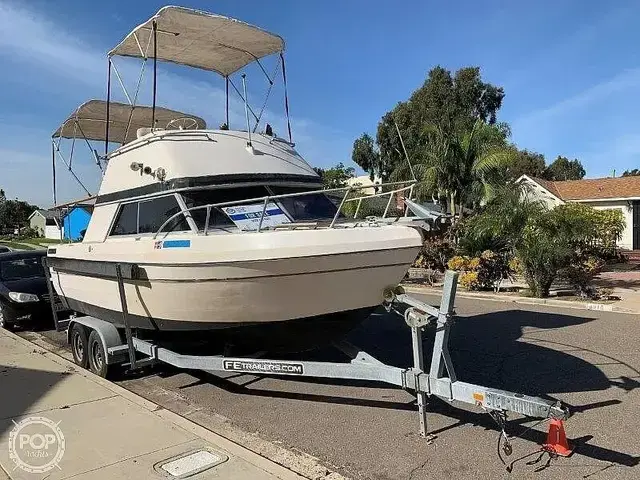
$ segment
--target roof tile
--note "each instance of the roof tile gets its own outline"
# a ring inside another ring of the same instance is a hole
[[[550,181],[537,178],[531,178],[537,183],[555,195],[565,201],[569,200],[601,200],[617,198],[640,198],[640,176],[630,176],[626,177],[615,177],[562,181]]]

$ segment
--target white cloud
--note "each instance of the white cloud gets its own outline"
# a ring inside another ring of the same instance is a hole
[[[63,116],[70,114],[79,104],[106,90],[106,51],[121,39],[112,38],[109,45],[92,45],[70,33],[65,26],[51,21],[45,16],[16,3],[8,3],[0,1],[0,55],[19,67],[13,74],[20,79],[20,67],[34,74],[24,81],[34,90],[29,92],[30,99],[37,103],[40,98],[49,102],[66,101],[71,98],[78,103],[66,105]],[[49,204],[50,178],[50,134],[65,118],[49,119],[36,111],[20,112],[12,117],[13,122],[7,130],[0,129],[0,142],[5,150],[0,150],[0,187],[10,184],[13,194],[41,204]],[[190,72],[188,77],[174,73],[175,67],[163,65],[158,68],[158,104],[202,116],[214,128],[224,121],[225,93],[223,87],[212,84],[215,76],[207,72]],[[301,153],[312,153],[308,160],[313,164],[326,165],[346,160],[335,157],[336,152],[344,149],[345,142],[340,133],[322,126],[308,119],[292,118],[294,138]],[[138,78],[140,62],[118,58],[116,63],[131,96]],[[233,92],[230,103],[230,124],[243,129],[246,123],[243,104]],[[286,136],[286,118],[266,107],[261,126],[269,122],[280,136]],[[151,62],[148,62],[137,103],[149,104],[151,100]],[[74,163],[74,169],[92,169],[89,184],[96,180],[97,169],[87,155],[83,160]],[[255,75],[249,72],[250,86],[264,94],[264,77],[256,70]],[[29,162],[38,173],[34,175],[26,175],[16,166],[15,162]],[[282,91],[276,87],[272,92],[270,104],[282,108]],[[125,101],[114,74],[112,80],[112,92],[116,100]],[[259,113],[263,97],[249,93],[254,112]],[[83,194],[73,187],[69,196],[61,192],[66,185],[62,183],[59,198],[73,198]],[[26,86],[15,82],[5,82],[13,88],[22,88],[20,95],[25,95]],[[8,122],[9,113],[0,122]]]
[[[614,168],[617,176],[621,175],[624,170],[637,168],[640,163],[640,134],[636,133],[625,133],[614,138],[610,141],[595,145],[592,149],[579,154],[578,158],[584,159],[590,166],[588,173],[590,177],[607,176],[611,176]]]
[[[637,89],[640,85],[640,67],[622,72],[607,80],[593,86],[559,102],[545,108],[531,112],[516,119],[514,123],[514,129],[535,123],[541,123],[547,121],[552,118],[574,112],[579,109],[589,106],[595,103],[606,99],[612,95],[628,89]]]
[[[57,25],[27,9],[8,3],[0,3],[0,51],[5,51],[22,60],[61,73],[65,73],[77,82],[92,83],[104,72],[105,68],[100,66],[98,60],[105,55],[95,56],[93,51],[77,39],[69,35]]]

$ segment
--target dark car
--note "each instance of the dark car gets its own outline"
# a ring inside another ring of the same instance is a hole
[[[52,322],[52,316],[51,307],[42,260],[47,253],[43,251],[28,251],[4,253],[0,253],[0,326],[10,330],[14,325],[29,322],[43,321]],[[62,310],[62,304],[56,301],[56,310]]]
[[[8,253],[12,251],[9,247],[2,245],[0,245],[0,254],[4,253]]]

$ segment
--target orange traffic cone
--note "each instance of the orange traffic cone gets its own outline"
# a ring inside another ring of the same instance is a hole
[[[543,444],[543,450],[556,455],[566,457],[570,456],[574,450],[569,445],[567,440],[563,420],[552,419],[550,422],[546,443]]]

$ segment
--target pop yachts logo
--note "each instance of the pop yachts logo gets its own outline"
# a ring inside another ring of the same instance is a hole
[[[47,418],[39,417],[28,417],[17,423],[14,421],[14,426],[9,436],[9,455],[18,468],[30,473],[38,474],[47,472],[58,466],[65,452],[65,441],[64,436],[58,424]]]

